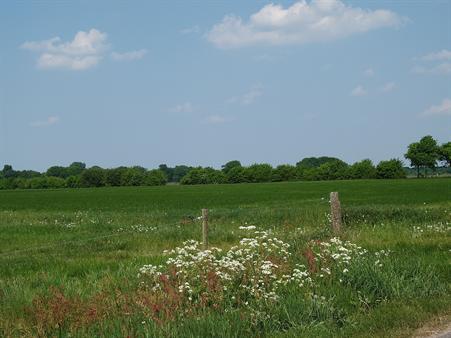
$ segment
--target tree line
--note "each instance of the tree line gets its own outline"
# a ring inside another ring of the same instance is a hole
[[[389,179],[404,178],[413,169],[404,167],[402,161],[398,159],[393,159],[381,161],[375,166],[369,158],[350,165],[336,157],[307,157],[293,165],[285,164],[273,167],[269,164],[255,164],[248,166],[244,166],[237,160],[227,162],[219,170],[209,167],[194,167],[183,165],[169,167],[165,164],[161,164],[158,169],[149,170],[140,166],[105,169],[98,166],[87,168],[83,162],[74,162],[67,167],[59,166],[51,166],[45,173],[29,170],[17,171],[13,169],[11,165],[5,165],[0,173],[0,189],[25,189],[70,188],[114,186],[153,186],[164,185],[168,183],[178,183],[186,185],[199,184],[213,184],[275,182],[303,180],[309,181],[326,180],[361,179]],[[409,160],[418,177],[426,176],[428,172],[443,172],[450,173],[451,141],[440,145],[430,136],[425,136],[419,141],[409,145],[405,158]]]

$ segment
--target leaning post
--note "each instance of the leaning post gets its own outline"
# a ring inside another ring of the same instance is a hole
[[[205,251],[208,247],[208,209],[202,209],[202,238],[203,248]]]
[[[331,218],[331,222],[332,222],[331,226],[334,233],[339,233],[341,230],[342,222],[341,207],[339,199],[338,192],[331,192],[330,195]]]

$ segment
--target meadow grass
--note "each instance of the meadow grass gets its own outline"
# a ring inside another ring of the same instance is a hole
[[[282,337],[353,336],[372,337],[407,336],[417,327],[434,316],[451,312],[450,281],[450,263],[451,179],[426,179],[422,180],[375,180],[225,185],[7,191],[0,191],[0,336],[104,336],[221,337],[266,336]],[[347,277],[347,284],[342,284],[332,279],[315,281],[314,294],[325,298],[325,302],[319,302],[295,288],[283,288],[280,300],[261,309],[270,319],[240,307],[227,312],[207,307],[188,316],[175,316],[175,320],[155,321],[136,304],[139,286],[138,271],[145,264],[163,264],[167,258],[161,252],[181,245],[185,240],[201,238],[200,208],[210,209],[210,245],[226,249],[234,245],[246,234],[238,227],[253,225],[270,232],[290,244],[294,260],[306,264],[305,251],[311,240],[326,240],[332,236],[328,225],[329,191],[339,191],[345,225],[341,237],[373,252],[384,249],[393,251],[379,273],[372,266],[361,262]]]

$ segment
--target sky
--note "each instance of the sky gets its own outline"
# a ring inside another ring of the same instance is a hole
[[[230,160],[240,160],[245,166],[254,163],[293,164],[307,156],[335,156],[349,163],[369,158],[375,162],[392,158],[402,159],[408,144],[430,134],[440,143],[449,141],[451,134],[451,1],[256,1],[13,1],[0,3],[0,165],[11,164],[13,168],[43,171],[53,165],[67,165],[75,161],[106,167],[139,165],[152,169],[163,163],[172,166],[179,164],[219,167]]]

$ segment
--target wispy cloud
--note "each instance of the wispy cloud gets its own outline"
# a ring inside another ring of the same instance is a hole
[[[142,59],[147,53],[147,49],[139,49],[141,50],[136,50],[122,53],[114,52],[111,53],[111,57],[116,61],[130,61]]]
[[[234,15],[227,15],[218,23],[213,26],[206,36],[209,41],[219,48],[235,48],[256,45],[276,45],[299,44],[312,42],[334,40],[384,27],[397,27],[404,23],[406,19],[391,11],[382,9],[372,10],[349,6],[338,0],[316,1],[299,1],[286,8],[281,5],[268,4],[252,15],[246,20]]]
[[[359,85],[353,89],[350,94],[352,96],[364,96],[368,93],[367,92],[362,85]]]
[[[55,124],[59,122],[60,118],[57,116],[49,116],[46,120],[42,121],[35,121],[30,123],[30,126],[33,127],[47,127]]]
[[[22,44],[21,48],[41,53],[36,63],[39,68],[45,69],[58,68],[63,68],[73,70],[84,70],[92,67],[99,63],[103,56],[104,52],[108,49],[107,34],[94,29],[92,29],[87,32],[83,31],[78,31],[72,41],[66,42],[61,41],[60,37],[55,37],[47,40],[39,41],[30,41]]]
[[[185,35],[190,34],[200,33],[200,27],[197,25],[194,26],[185,28],[180,30],[180,33]]]
[[[109,49],[110,45],[107,40],[107,34],[98,30],[93,28],[88,31],[81,31],[77,32],[72,40],[66,42],[62,41],[60,37],[55,37],[47,40],[37,41],[28,41],[19,46],[24,49],[40,53],[37,62],[37,67],[41,69],[67,69],[77,71],[85,70],[93,67],[100,63]],[[122,53],[112,52],[111,57],[117,61],[128,61],[140,59],[148,52],[144,49]]]
[[[415,66],[412,68],[412,72],[418,74],[427,74],[444,75],[451,74],[451,63],[443,63],[433,66]]]
[[[414,58],[414,61],[417,61],[417,64],[410,70],[414,73],[419,74],[423,74],[446,75],[451,74],[451,56],[451,51],[445,49],[435,52],[430,53],[422,56]]]
[[[375,73],[373,69],[372,68],[368,68],[364,70],[363,74],[366,76],[370,77],[374,76]]]
[[[263,95],[263,88],[261,84],[257,84],[252,86],[249,90],[241,95],[232,97],[227,100],[230,103],[239,103],[243,105],[249,105],[255,102],[255,100],[259,97]]]
[[[188,113],[193,111],[194,109],[194,108],[191,102],[183,102],[185,103],[178,104],[168,109],[169,112],[176,113]]]
[[[204,122],[208,124],[222,124],[226,122],[230,121],[230,119],[228,119],[220,115],[210,115],[205,118]]]
[[[427,61],[436,61],[451,60],[451,51],[444,49],[443,50],[435,52],[430,53],[423,56],[419,58],[420,60]]]
[[[441,103],[437,105],[433,105],[428,108],[421,113],[420,116],[426,117],[437,116],[451,116],[451,99],[447,98],[444,98]]]
[[[385,84],[381,87],[381,91],[385,92],[389,92],[395,89],[396,87],[396,86],[395,82],[389,82]]]

